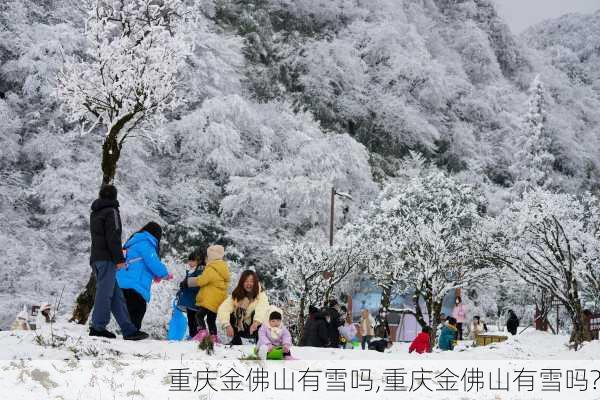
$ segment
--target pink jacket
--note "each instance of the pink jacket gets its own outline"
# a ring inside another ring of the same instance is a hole
[[[270,332],[270,328],[267,321],[260,326],[258,333],[258,346],[285,346],[292,347],[292,340],[291,335],[288,329],[284,326],[282,326],[282,330],[280,336],[276,339],[272,339]]]
[[[465,306],[461,303],[459,305],[455,305],[452,313],[452,317],[454,317],[458,323],[464,323],[464,322],[466,318],[466,310]]]

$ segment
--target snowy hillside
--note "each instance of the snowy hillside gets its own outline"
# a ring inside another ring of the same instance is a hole
[[[589,361],[600,359],[600,346],[598,342],[588,344],[579,352],[568,351],[565,345],[567,337],[529,331],[505,342],[485,347],[471,348],[466,341],[457,352],[435,352],[427,355],[407,354],[407,344],[396,344],[389,352],[381,353],[373,351],[325,349],[293,347],[292,351],[297,361],[259,363],[239,360],[252,351],[251,346],[243,346],[232,349],[218,346],[211,357],[197,348],[197,342],[144,341],[136,343],[87,337],[84,329],[79,325],[57,324],[53,330],[55,347],[51,347],[52,337],[48,328],[37,336],[31,332],[0,332],[0,387],[10,388],[11,398],[23,400],[45,398],[80,399],[116,399],[199,398],[194,396],[208,395],[209,386],[201,393],[193,393],[196,387],[196,371],[219,368],[224,375],[230,367],[241,375],[241,392],[211,393],[213,398],[274,398],[306,398],[299,383],[294,392],[262,394],[261,389],[252,391],[253,383],[245,380],[251,369],[265,369],[279,368],[279,375],[284,367],[298,378],[305,369],[345,368],[348,372],[346,393],[326,392],[327,398],[345,398],[351,393],[349,375],[352,368],[368,368],[381,371],[385,368],[427,368],[439,373],[445,368],[459,370],[467,367],[518,369],[521,365],[538,370],[539,364],[530,364],[528,360],[545,360],[543,367],[563,368],[586,368],[594,364]],[[175,392],[172,377],[175,368],[189,368],[193,373],[189,380],[187,392]],[[361,389],[361,396],[369,395],[375,398],[397,398],[398,393],[383,392],[384,380],[375,372],[372,377],[375,386],[382,386],[382,392],[375,397]],[[591,385],[589,391],[573,393],[582,399],[595,399]],[[403,393],[404,398],[428,398],[426,392]],[[211,386],[222,390],[224,378],[212,382]],[[546,400],[566,393],[541,393]],[[477,398],[494,399],[497,394],[488,396],[478,392]],[[475,395],[461,392],[459,398],[470,399]],[[320,391],[325,392],[326,381],[323,376]],[[440,398],[438,394],[431,394],[432,398]],[[538,385],[536,395],[540,395]]]
[[[487,0],[251,0],[187,1],[196,16],[187,36],[192,48],[180,73],[178,90],[186,101],[166,115],[165,124],[130,140],[123,150],[116,177],[126,237],[151,219],[167,227],[162,249],[171,267],[182,273],[181,259],[202,240],[224,240],[234,266],[255,266],[271,288],[278,266],[271,249],[289,239],[327,242],[329,195],[332,186],[353,196],[352,203],[336,205],[336,229],[353,219],[377,194],[386,177],[396,175],[402,158],[416,149],[442,168],[485,192],[491,213],[500,211],[508,200],[507,190],[517,178],[511,166],[517,161],[523,119],[527,113],[528,89],[538,74],[547,91],[547,128],[553,160],[549,187],[572,193],[599,187],[599,106],[596,51],[581,44],[589,35],[596,37],[598,14],[586,17],[566,17],[565,21],[582,18],[591,29],[555,45],[553,22],[528,32],[521,38],[515,38]],[[87,2],[72,0],[10,0],[0,3],[0,229],[2,269],[0,275],[0,327],[6,327],[22,305],[56,300],[64,289],[61,311],[66,314],[89,276],[89,209],[101,180],[100,154],[103,133],[71,120],[65,99],[57,95],[57,76],[69,57],[84,57],[90,45],[83,34]],[[571,50],[567,57],[585,57],[581,69],[586,78],[574,78],[567,61],[551,53],[559,44]],[[165,303],[154,307],[168,311],[171,286],[163,286]],[[150,316],[153,326],[161,324]]]

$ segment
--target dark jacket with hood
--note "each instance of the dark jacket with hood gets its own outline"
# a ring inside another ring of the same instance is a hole
[[[91,240],[91,247],[90,264],[99,261],[110,261],[116,264],[126,262],[122,250],[122,228],[119,210],[119,204],[117,200],[103,199],[96,199],[91,206],[90,224]]]
[[[507,331],[513,335],[516,335],[519,326],[519,322],[520,322],[518,318],[514,312],[510,313],[509,312],[509,317],[507,321]]]
[[[338,328],[344,325],[344,322],[336,308],[332,307],[328,307],[325,312],[330,318],[328,324],[329,343],[329,347],[338,348],[340,344],[340,334]]]
[[[304,327],[302,339],[299,346],[322,347],[329,347],[329,339],[328,324],[323,313],[318,311],[317,313],[311,314]]]

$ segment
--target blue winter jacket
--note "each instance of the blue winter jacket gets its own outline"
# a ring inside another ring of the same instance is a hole
[[[126,258],[126,266],[117,272],[116,277],[119,287],[123,289],[133,289],[143,297],[147,303],[150,301],[153,278],[166,278],[168,274],[166,266],[160,261],[157,250],[158,242],[154,236],[144,230],[136,233],[127,241],[123,247],[127,251]]]
[[[441,331],[439,338],[439,348],[442,350],[453,350],[455,343],[456,343],[457,329],[452,326],[444,325]]]
[[[188,309],[195,310],[199,309],[196,303],[196,298],[200,288],[198,287],[190,287],[179,290],[176,296],[177,300],[177,305],[180,310],[184,311]],[[190,277],[196,277],[202,274],[203,268],[202,266],[198,266],[193,272],[186,272],[186,280]]]

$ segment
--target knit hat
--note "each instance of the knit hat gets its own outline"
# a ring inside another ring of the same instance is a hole
[[[216,260],[222,260],[224,257],[224,247],[220,245],[213,245],[208,247],[207,252],[207,262],[210,262]]]
[[[272,311],[269,316],[269,320],[281,320],[282,318],[282,316],[280,312],[278,311]]]
[[[162,234],[162,229],[158,223],[152,221],[152,222],[147,223],[141,230],[149,233],[153,236],[159,241],[160,241]]]
[[[99,193],[99,197],[102,199],[112,200],[116,200],[117,198],[117,190],[115,186],[111,185],[103,185],[100,190]]]

